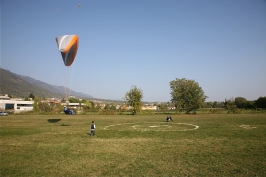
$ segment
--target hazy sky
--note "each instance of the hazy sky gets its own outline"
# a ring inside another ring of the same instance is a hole
[[[145,101],[167,101],[171,100],[169,83],[176,78],[192,79],[198,82],[208,97],[207,101],[221,101],[239,96],[254,100],[261,96],[266,96],[266,0],[260,0],[41,0],[0,0],[1,4],[1,67],[15,73],[28,76],[55,85],[64,85],[64,73],[65,68],[55,40],[57,36],[68,34],[77,34],[80,38],[80,44],[76,58],[70,72],[69,80],[72,80],[70,88],[76,91],[86,93],[96,98],[113,99],[122,99],[133,84],[143,91]],[[81,9],[77,5],[81,3]]]

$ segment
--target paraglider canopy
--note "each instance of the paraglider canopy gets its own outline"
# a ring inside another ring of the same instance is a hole
[[[79,42],[79,37],[76,35],[63,35],[65,36],[60,36],[56,37],[56,40],[59,50],[61,53],[65,66],[71,66],[75,59],[77,53]]]

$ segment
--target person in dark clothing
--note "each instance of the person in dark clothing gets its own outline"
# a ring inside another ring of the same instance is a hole
[[[95,136],[95,132],[96,126],[94,122],[95,121],[92,121],[91,126],[91,132],[90,136]]]
[[[169,121],[170,119],[173,123],[173,120],[171,116],[169,116]]]
[[[69,109],[65,106],[64,105],[64,110],[65,114],[69,114]]]
[[[171,121],[173,122],[173,118],[172,120],[171,116],[167,116],[166,121],[166,122]]]

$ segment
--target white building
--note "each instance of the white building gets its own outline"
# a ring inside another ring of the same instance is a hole
[[[14,110],[14,113],[16,113],[24,111],[29,111],[33,110],[33,105],[34,101],[26,101],[11,99],[7,96],[0,96],[0,110]]]
[[[157,106],[142,106],[141,109],[144,110],[157,110]]]
[[[69,104],[65,103],[62,103],[63,106],[67,106],[68,108],[72,108],[77,109],[84,106],[86,104],[82,103],[67,103]]]

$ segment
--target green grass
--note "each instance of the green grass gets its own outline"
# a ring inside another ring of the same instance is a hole
[[[5,117],[0,117],[0,176],[266,176],[266,114],[247,114],[227,115],[223,114],[215,115],[203,114],[205,115],[173,115],[174,122],[164,122],[166,115],[139,115],[135,116],[127,115],[79,115],[72,116],[64,115],[12,115]],[[95,137],[90,137],[90,124],[93,119],[97,127]]]

